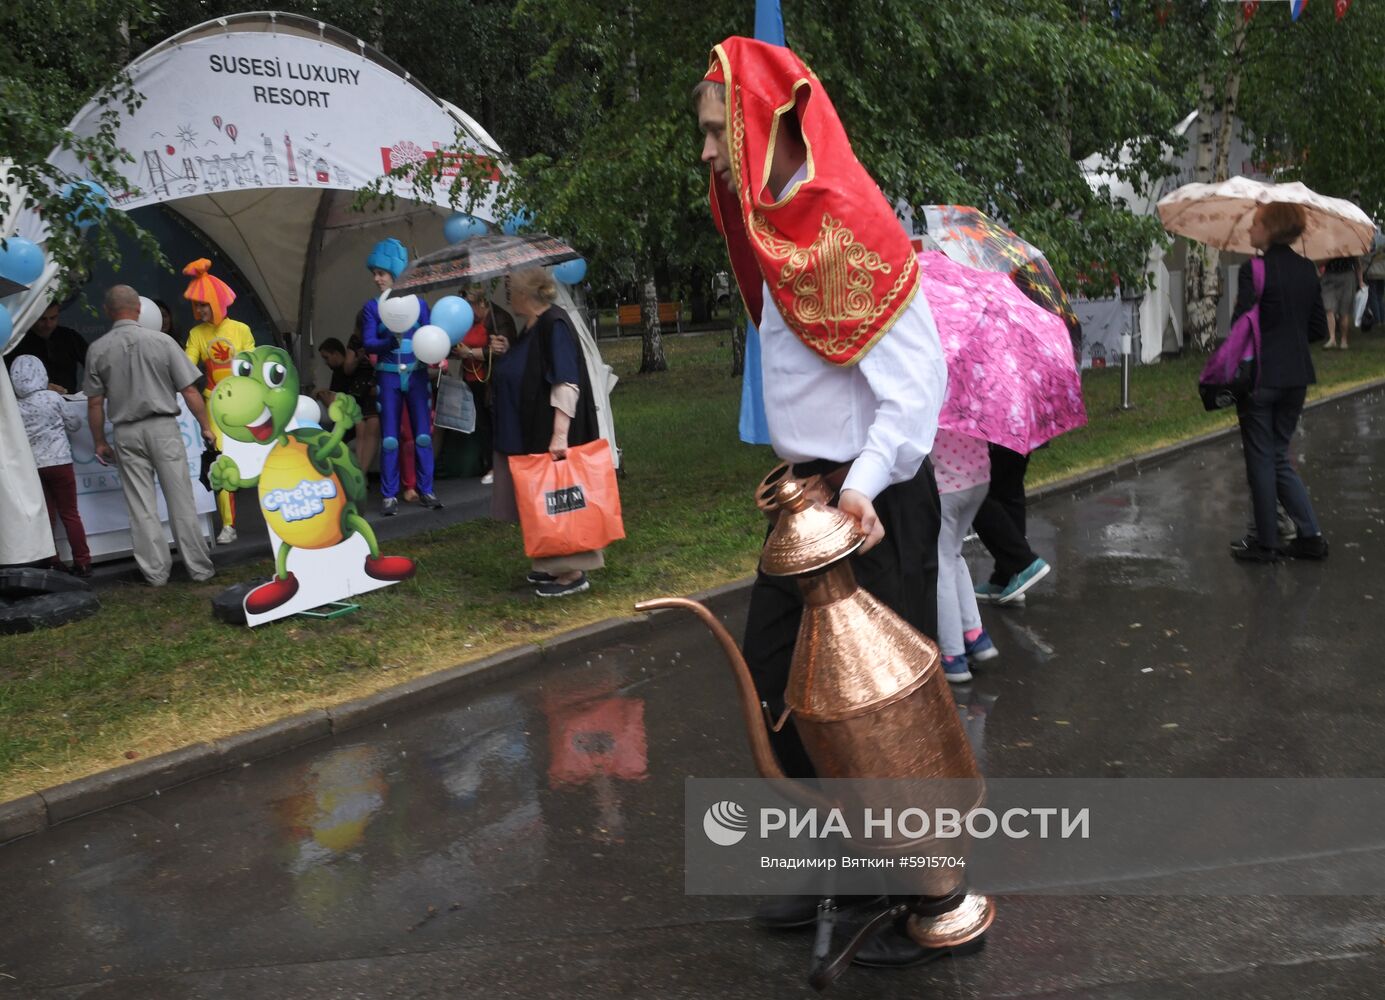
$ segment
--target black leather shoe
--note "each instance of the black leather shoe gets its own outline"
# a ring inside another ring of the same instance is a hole
[[[1261,545],[1258,540],[1252,536],[1248,536],[1232,543],[1230,547],[1231,555],[1238,560],[1263,563],[1270,563],[1279,561],[1279,553],[1274,549]]]
[[[799,895],[795,896],[776,896],[762,903],[756,910],[752,919],[757,926],[771,930],[788,930],[812,927],[816,922],[818,908],[821,898],[816,895]],[[836,904],[839,911],[854,910],[866,905],[885,902],[885,897],[855,896],[836,897]]]
[[[1327,558],[1329,550],[1328,543],[1322,534],[1309,537],[1296,537],[1287,545],[1285,551],[1288,556],[1299,559],[1321,560]]]
[[[924,947],[916,943],[902,931],[893,926],[886,929],[867,942],[852,959],[854,964],[876,968],[907,968],[925,964],[942,958],[974,954],[984,947],[984,935],[964,944],[952,948],[938,949]]]

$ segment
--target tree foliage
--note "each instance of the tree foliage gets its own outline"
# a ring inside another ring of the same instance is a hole
[[[816,71],[832,96],[860,158],[890,196],[913,204],[968,202],[991,212],[1045,251],[1062,281],[1074,290],[1103,293],[1118,275],[1127,288],[1142,281],[1146,249],[1161,235],[1154,219],[1135,216],[1089,185],[1080,163],[1093,154],[1110,159],[1123,179],[1150,180],[1161,174],[1173,124],[1213,89],[1212,103],[1222,99],[1230,74],[1244,72],[1241,113],[1267,155],[1329,194],[1359,189],[1371,208],[1385,202],[1385,166],[1366,141],[1385,126],[1385,78],[1371,63],[1385,28],[1385,6],[1359,0],[1340,24],[1327,3],[1312,5],[1297,25],[1277,5],[1265,4],[1252,25],[1240,66],[1228,45],[1240,5],[1186,0],[1114,5],[1107,0],[856,0],[783,0],[788,41]],[[513,168],[502,201],[531,207],[542,226],[575,242],[591,260],[593,285],[637,295],[646,276],[656,279],[661,298],[699,296],[726,265],[724,250],[710,223],[690,90],[704,72],[710,47],[726,35],[751,31],[752,0],[713,0],[672,10],[664,0],[425,0],[388,6],[376,0],[289,0],[276,6],[330,22],[377,45],[432,90],[468,111],[499,140]],[[111,123],[138,98],[114,70],[160,39],[242,5],[218,0],[27,0],[0,13],[0,142],[55,231],[49,245],[62,264],[79,269],[85,255],[114,253],[111,228],[130,224],[116,211],[83,240],[64,218],[76,205],[55,195],[64,180],[44,163],[53,147],[76,144],[97,176],[109,178],[121,157],[108,132],[81,141],[65,133],[66,122],[93,93],[104,92]]]
[[[70,178],[46,161],[55,148],[65,148],[89,165],[92,175],[112,191],[122,184],[115,168],[130,158],[114,141],[121,115],[134,112],[141,100],[122,71],[129,58],[128,35],[154,23],[156,12],[146,0],[30,0],[6,5],[0,17],[0,159],[25,206],[41,213],[50,230],[46,245],[64,275],[82,275],[93,256],[118,260],[115,233],[118,229],[140,238],[143,233],[121,212],[107,212],[92,229],[92,236],[86,239],[76,224],[96,221],[97,213],[82,190],[62,193]],[[92,98],[102,106],[97,134],[78,138],[65,128],[72,116]],[[16,209],[6,188],[0,186],[0,218]],[[157,257],[157,244],[143,236],[142,249]]]
[[[1339,22],[1330,3],[1310,4],[1298,22],[1291,22],[1283,11],[1263,8],[1252,23],[1241,114],[1263,160],[1276,166],[1281,179],[1300,179],[1313,189],[1332,197],[1349,197],[1359,192],[1361,206],[1376,219],[1385,216],[1385,161],[1378,155],[1379,137],[1385,133],[1385,72],[1381,63],[1381,45],[1385,38],[1385,4],[1357,0]]]

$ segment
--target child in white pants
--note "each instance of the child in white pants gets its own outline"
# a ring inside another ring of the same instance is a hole
[[[962,554],[963,542],[973,518],[987,495],[990,476],[990,461],[986,442],[955,431],[939,430],[931,456],[941,501],[941,526],[938,545],[938,638],[944,661],[944,671],[949,681],[964,682],[973,679],[968,665],[991,659],[999,655],[982,624],[969,569]]]

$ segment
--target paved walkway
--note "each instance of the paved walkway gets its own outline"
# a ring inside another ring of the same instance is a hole
[[[0,997],[166,1000],[177,998],[590,997],[715,998],[806,996],[807,936],[759,934],[746,923],[747,899],[683,895],[683,778],[752,774],[728,668],[700,626],[678,619],[642,644],[606,647],[418,712],[56,828],[0,849]],[[1012,776],[1378,776],[1385,768],[1385,694],[1378,658],[1385,598],[1385,503],[1373,471],[1385,467],[1380,393],[1313,410],[1296,451],[1334,548],[1329,562],[1250,567],[1228,559],[1226,542],[1242,530],[1246,507],[1238,446],[1220,443],[1076,498],[1053,498],[1032,512],[1032,541],[1058,567],[1022,610],[985,612],[1003,657],[958,693],[988,774]],[[908,972],[849,971],[831,991],[837,997],[1152,999],[1376,997],[1385,974],[1385,906],[1362,898],[1106,898],[1006,897],[983,954]]]

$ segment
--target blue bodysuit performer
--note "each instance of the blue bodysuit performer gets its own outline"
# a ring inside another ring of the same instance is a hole
[[[381,322],[378,301],[370,298],[363,307],[362,335],[366,352],[377,356],[376,375],[382,434],[381,473],[384,515],[397,514],[400,485],[400,424],[402,406],[407,405],[415,447],[417,482],[420,505],[439,510],[443,505],[433,493],[434,459],[431,444],[431,400],[427,369],[413,356],[411,335],[430,320],[428,304],[420,299],[420,320],[399,338]],[[390,238],[379,242],[367,257],[366,264],[381,292],[388,291],[407,265],[408,257],[405,247],[396,239]]]

